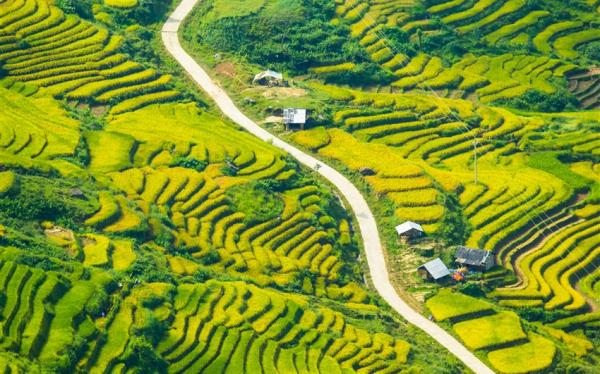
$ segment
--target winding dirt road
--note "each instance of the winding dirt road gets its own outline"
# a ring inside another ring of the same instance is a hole
[[[421,315],[404,302],[398,295],[391,284],[375,219],[365,199],[354,185],[344,176],[329,166],[269,133],[242,113],[236,106],[223,89],[216,85],[209,76],[182,47],[178,38],[178,30],[183,20],[200,0],[183,0],[164,25],[161,34],[165,47],[197,84],[201,88],[214,100],[222,112],[233,121],[262,140],[268,142],[290,154],[301,163],[315,170],[339,189],[350,205],[357,219],[364,244],[368,265],[373,284],[380,295],[388,304],[410,323],[418,327],[446,348],[468,367],[476,373],[494,373],[488,367],[458,341],[436,324]]]

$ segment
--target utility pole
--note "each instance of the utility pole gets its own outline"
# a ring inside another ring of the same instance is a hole
[[[477,162],[478,164],[477,151],[477,147],[479,144],[478,140],[476,137],[473,142],[474,150],[474,179],[476,186],[478,183],[478,167]]]

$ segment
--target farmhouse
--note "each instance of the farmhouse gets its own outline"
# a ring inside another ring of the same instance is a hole
[[[455,262],[459,265],[468,267],[471,270],[481,271],[485,271],[491,269],[495,264],[495,260],[492,251],[483,250],[470,248],[463,246],[459,246],[455,254]]]
[[[424,231],[420,224],[410,221],[406,221],[395,228],[400,238],[403,242],[407,242],[412,239],[420,237],[424,235]]]
[[[442,261],[439,257],[433,260],[426,263],[418,268],[417,271],[422,278],[428,280],[432,280],[436,281],[440,279],[450,275],[450,271]]]
[[[284,83],[282,74],[271,70],[266,70],[255,75],[253,80],[253,84],[256,84],[266,86],[280,86]]]
[[[303,130],[306,122],[307,116],[307,110],[298,108],[287,108],[283,110],[283,120],[285,125],[288,130],[294,127],[298,127]]]

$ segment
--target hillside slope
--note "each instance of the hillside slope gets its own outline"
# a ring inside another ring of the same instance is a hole
[[[12,372],[252,372],[398,372],[412,368],[429,372],[453,372],[461,366],[442,349],[395,317],[364,285],[358,259],[359,251],[351,219],[333,192],[275,147],[261,142],[218,117],[181,86],[150,66],[159,64],[132,51],[130,43],[141,42],[136,36],[152,31],[143,2],[132,8],[98,4],[57,2],[67,14],[47,0],[7,0],[0,3],[0,62],[2,69],[0,99],[5,108],[0,115],[0,296],[0,368]],[[144,26],[114,25],[119,18]]]
[[[333,11],[328,1],[249,1],[243,11],[229,9],[219,0],[206,0],[196,8],[181,35],[186,47],[254,121],[336,168],[360,187],[376,216],[397,291],[417,307],[433,312],[426,302],[447,287],[492,303],[482,314],[457,311],[456,320],[442,323],[485,361],[501,372],[593,372],[598,365],[598,304],[598,208],[600,187],[598,176],[598,57],[599,15],[596,2],[474,1],[337,1]],[[453,258],[457,244],[491,251],[498,266],[483,275],[472,271],[464,281],[426,282],[416,270],[419,266],[439,256],[452,270],[458,267]],[[407,219],[421,224],[429,238],[407,245],[399,241],[393,228]],[[308,108],[309,118],[304,131],[289,131],[282,125],[281,107]],[[282,87],[262,87],[251,82],[255,74],[267,68],[281,71],[287,84]],[[334,58],[320,52],[335,43],[318,32],[330,26],[346,38],[334,40],[342,52]],[[301,16],[320,12],[329,24],[307,32],[305,28],[325,20]],[[538,361],[521,357],[517,364],[509,359],[520,351],[539,354]],[[477,333],[490,338],[475,342],[468,334],[479,326]],[[366,58],[380,67],[365,74]],[[279,38],[277,30],[288,27],[290,31]]]

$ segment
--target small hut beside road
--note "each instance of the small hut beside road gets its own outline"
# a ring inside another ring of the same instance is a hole
[[[407,221],[395,227],[397,233],[402,241],[406,243],[413,239],[418,238],[424,236],[425,233],[421,225],[411,221]]]

